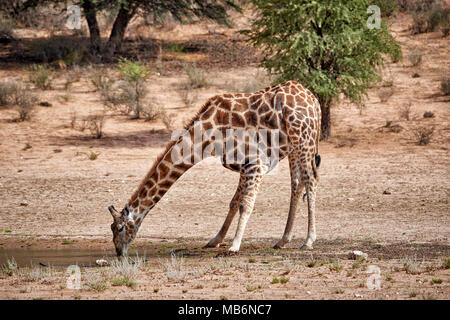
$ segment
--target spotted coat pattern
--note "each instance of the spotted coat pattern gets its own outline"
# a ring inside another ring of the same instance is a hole
[[[288,156],[291,178],[291,195],[289,213],[284,233],[280,241],[274,247],[281,248],[292,239],[292,229],[300,195],[305,188],[308,206],[308,232],[303,248],[312,250],[312,245],[316,238],[315,223],[315,198],[318,179],[318,142],[320,134],[321,111],[317,98],[299,83],[293,80],[252,93],[225,94],[211,97],[186,127],[193,145],[194,142],[194,124],[200,124],[203,131],[211,129],[222,131],[241,128],[246,130],[277,129],[279,136],[279,161]],[[113,206],[108,207],[115,220],[111,226],[116,251],[119,256],[126,254],[128,245],[134,238],[144,218],[182,174],[194,165],[195,152],[202,152],[215,140],[208,138],[201,143],[202,149],[189,154],[182,154],[186,161],[178,163],[172,159],[172,150],[179,144],[180,140],[170,142],[163,153],[155,162],[153,166],[121,212],[116,211]],[[267,158],[260,157],[249,159],[246,151],[244,163],[227,163],[224,155],[222,161],[226,168],[240,173],[239,183],[230,205],[229,212],[218,234],[208,242],[207,247],[216,247],[223,241],[230,225],[239,210],[239,219],[236,233],[229,251],[235,252],[239,250],[246,224],[251,214],[263,176],[272,168]],[[240,152],[234,148],[232,152]],[[213,150],[211,155],[215,155]]]

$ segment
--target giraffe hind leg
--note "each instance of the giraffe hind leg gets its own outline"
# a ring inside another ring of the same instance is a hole
[[[304,187],[304,183],[301,177],[301,172],[300,155],[296,152],[292,152],[294,153],[289,154],[289,158],[291,181],[291,197],[288,217],[284,233],[281,239],[277,243],[274,247],[275,249],[279,249],[291,241],[292,237],[292,231],[296,214],[298,209],[298,201],[301,193]]]
[[[316,192],[318,180],[317,173],[313,172],[314,168],[310,167],[305,171],[306,190],[308,209],[308,230],[306,239],[304,245],[300,248],[303,250],[309,250],[313,249],[313,244],[316,239],[315,218],[315,204]]]

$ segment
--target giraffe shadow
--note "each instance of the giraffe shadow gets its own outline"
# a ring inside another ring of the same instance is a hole
[[[242,246],[238,254],[228,252],[228,248],[231,243],[227,242],[216,248],[203,248],[207,241],[188,241],[174,245],[170,248],[165,247],[166,243],[152,243],[147,249],[148,257],[165,258],[173,254],[187,258],[216,258],[237,256],[238,257],[258,257],[262,258],[273,257],[292,259],[301,262],[306,262],[311,260],[311,258],[318,261],[322,260],[326,261],[330,259],[347,259],[351,251],[358,250],[368,254],[369,259],[394,260],[399,260],[407,258],[412,258],[420,260],[428,260],[437,259],[450,255],[450,245],[447,243],[434,241],[418,243],[406,241],[378,242],[367,240],[359,240],[340,238],[332,240],[328,239],[320,239],[315,242],[313,250],[300,250],[304,240],[302,239],[296,239],[287,244],[285,248],[279,249],[273,249],[273,245],[277,242],[278,239],[272,238],[268,238],[260,239],[248,239]]]

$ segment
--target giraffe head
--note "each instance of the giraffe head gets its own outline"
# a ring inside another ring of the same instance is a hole
[[[129,245],[134,239],[137,232],[137,227],[134,220],[133,221],[133,216],[130,212],[127,204],[123,210],[119,213],[112,205],[108,207],[108,209],[113,217],[113,223],[111,224],[111,228],[113,235],[113,242],[115,246],[117,257],[127,256],[127,250]]]

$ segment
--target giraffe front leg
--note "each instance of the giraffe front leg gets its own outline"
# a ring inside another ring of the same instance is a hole
[[[246,183],[245,188],[239,209],[240,213],[240,216],[237,228],[236,233],[231,246],[229,249],[230,252],[238,252],[240,248],[241,243],[247,222],[253,210],[254,205],[256,197],[262,178],[262,168],[256,168],[256,173],[252,172],[252,173],[246,176]]]
[[[234,238],[231,246],[229,249],[230,252],[238,252],[240,248],[241,243],[245,229],[248,220],[250,216],[253,209],[253,205],[241,205],[240,210],[240,217],[237,228],[236,234]]]
[[[205,246],[205,248],[217,247],[222,243],[231,224],[238,210],[240,202],[242,198],[242,192],[245,187],[244,182],[245,184],[245,176],[241,176],[237,189],[234,196],[230,203],[229,212],[220,230],[217,235],[210,240]]]
[[[218,234],[209,241],[205,246],[205,248],[209,248],[218,247],[223,241],[229,228],[230,224],[231,224],[238,209],[238,205],[236,205],[235,208],[230,208],[230,210],[223,225]]]

